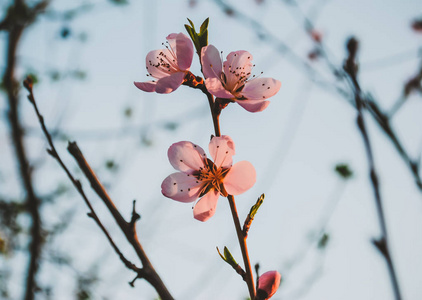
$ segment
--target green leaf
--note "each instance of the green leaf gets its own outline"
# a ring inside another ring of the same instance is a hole
[[[343,163],[344,164],[337,164],[335,168],[335,170],[339,176],[343,178],[344,179],[348,179],[352,177],[353,176],[353,172],[349,167],[348,165]]]
[[[201,24],[200,29],[199,35],[203,35],[207,30],[209,22],[209,18],[208,18]]]
[[[217,250],[220,256],[223,260],[234,268],[236,269],[238,265],[238,264],[230,252],[227,247],[224,247],[224,257],[221,253],[218,247],[217,246]]]
[[[258,210],[262,204],[264,200],[265,196],[264,192],[258,199],[255,205],[253,205],[250,211],[249,215],[251,218],[252,219],[254,218]]]
[[[199,42],[200,48],[204,47],[208,45],[208,31],[206,31],[201,35],[199,37]]]
[[[193,23],[188,17],[187,19],[193,29],[194,31],[195,29],[195,28]]]
[[[321,237],[318,242],[318,247],[319,249],[323,249],[327,246],[329,239],[329,235],[326,233],[324,233]]]

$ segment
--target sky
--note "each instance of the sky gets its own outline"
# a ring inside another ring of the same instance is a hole
[[[37,101],[49,127],[61,129],[69,139],[76,141],[109,190],[117,206],[126,217],[130,216],[132,200],[137,198],[137,207],[142,217],[137,227],[140,239],[154,266],[176,299],[245,299],[248,289],[236,273],[220,259],[215,249],[227,246],[240,262],[241,256],[227,201],[220,197],[215,217],[202,224],[192,218],[192,205],[175,202],[162,196],[160,186],[163,179],[174,171],[167,159],[167,149],[173,143],[184,140],[191,141],[206,149],[213,129],[207,101],[203,94],[184,86],[169,95],[148,94],[135,89],[133,81],[146,81],[145,56],[151,50],[160,48],[167,34],[183,32],[187,17],[199,26],[204,19],[210,18],[209,41],[226,55],[234,50],[247,50],[254,56],[254,73],[280,80],[283,86],[264,112],[251,114],[232,103],[224,110],[220,119],[222,133],[231,136],[237,146],[234,161],[249,160],[257,170],[257,182],[253,188],[236,198],[241,221],[262,192],[267,196],[253,224],[248,239],[251,263],[260,263],[262,272],[277,269],[283,276],[282,286],[272,299],[384,299],[394,299],[385,263],[370,241],[380,234],[363,142],[356,125],[356,110],[343,98],[329,89],[319,86],[294,57],[281,52],[270,42],[260,39],[245,18],[237,19],[226,15],[214,1],[202,0],[191,6],[189,1],[134,1],[119,7],[103,1],[62,1],[52,2],[53,9],[64,10],[89,2],[93,7],[71,21],[56,21],[43,16],[24,36],[19,53],[21,74],[36,69],[40,82],[35,89]],[[305,14],[315,13],[314,25],[321,33],[332,62],[340,67],[346,54],[344,43],[353,34],[360,40],[359,77],[363,89],[374,96],[385,110],[390,109],[401,94],[404,83],[417,72],[421,57],[422,35],[411,30],[411,21],[420,15],[422,4],[418,1],[344,1],[299,0],[299,6]],[[365,114],[380,182],[393,259],[404,300],[421,299],[422,259],[422,198],[407,168],[390,142],[369,115]],[[93,264],[102,269],[94,299],[154,299],[156,293],[146,282],[137,281],[133,289],[127,284],[135,276],[123,266],[94,223],[86,215],[87,210],[77,193],[72,192],[55,205],[45,208],[46,225],[61,220],[60,212],[71,208],[75,216],[67,233],[54,242],[55,249],[72,252],[76,270],[88,272]],[[309,61],[306,56],[315,47],[304,30],[300,13],[285,1],[267,0],[260,5],[251,0],[227,2],[250,18],[262,24],[268,32],[286,43],[299,58],[309,63],[321,75],[314,80],[327,80],[332,86],[338,84],[321,60]],[[29,133],[28,143],[33,161],[40,160],[46,165],[36,176],[37,190],[44,192],[67,180],[54,161],[44,153],[45,146],[34,113],[29,105],[22,103],[22,114]],[[421,96],[411,96],[391,121],[403,143],[414,158],[421,154],[422,138]],[[0,128],[1,174],[0,190],[2,194],[17,194],[13,155],[7,135],[8,129],[3,122]],[[91,201],[125,254],[137,263],[136,258],[101,202],[82,179]],[[63,294],[56,299],[69,299],[74,287],[68,279],[74,273],[65,268],[46,267],[41,280],[47,282],[54,277]],[[51,70],[86,71],[84,81],[70,76],[56,82],[50,79]],[[330,237],[325,251],[317,250],[315,238],[328,215],[326,230]],[[354,172],[354,177],[345,182],[333,171],[337,163],[347,163]],[[57,148],[67,164],[75,171],[76,166],[66,151],[66,141],[57,141]],[[104,166],[104,160],[112,160],[119,166],[116,172],[108,172]],[[191,72],[200,76],[198,58],[194,57]],[[18,297],[22,291],[19,280],[10,284]],[[70,29],[70,37],[64,40],[59,37],[62,27]],[[6,98],[0,95],[0,110],[6,112]],[[132,113],[130,119],[123,114],[129,107]],[[18,254],[15,260],[25,260],[24,254]],[[16,276],[25,269],[21,264]]]

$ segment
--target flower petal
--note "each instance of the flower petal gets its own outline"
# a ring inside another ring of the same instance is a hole
[[[228,135],[224,135],[220,137],[213,137],[209,144],[209,150],[210,154],[213,159],[216,166],[219,167],[231,167],[232,163],[232,157],[235,153],[235,146],[233,141]]]
[[[156,87],[155,89],[157,93],[166,94],[172,92],[178,88],[183,82],[185,76],[185,72],[177,72],[165,77],[160,78],[156,83]]]
[[[194,218],[200,221],[204,222],[206,221],[214,215],[218,200],[219,196],[219,192],[215,190],[211,190],[203,197],[198,201],[193,210]]]
[[[237,103],[245,109],[250,112],[259,112],[264,110],[270,103],[270,101],[262,100],[235,100],[236,104]]]
[[[169,75],[170,73],[168,70],[163,68],[160,64],[163,54],[168,55],[171,53],[166,49],[161,49],[159,50],[153,50],[148,53],[146,57],[146,67],[149,74],[155,78],[159,79]]]
[[[134,82],[134,85],[139,89],[146,92],[154,92],[156,88],[156,82],[150,81],[146,82]]]
[[[198,197],[200,192],[201,184],[194,176],[184,173],[178,172],[170,175],[163,180],[161,187],[163,195],[174,200],[182,202],[191,202],[195,201]]]
[[[226,76],[227,80],[227,85],[229,89],[233,89],[237,82],[239,81],[240,77],[247,78],[250,76],[252,65],[251,60],[253,59],[252,55],[248,52],[243,50],[238,50],[240,51],[235,51],[228,54],[226,60],[223,64],[224,68],[224,72]]]
[[[275,95],[279,90],[281,86],[281,82],[272,78],[257,78],[246,82],[244,89],[239,93],[249,100],[262,100],[267,99]]]
[[[235,164],[229,171],[224,179],[223,183],[226,190],[228,194],[233,195],[238,195],[243,193],[252,187],[256,181],[256,172],[253,166],[250,162],[246,161],[242,161]]]
[[[200,168],[204,167],[203,159],[207,157],[203,149],[197,145],[187,141],[181,141],[170,146],[168,150],[168,157],[171,164],[175,169],[185,173],[191,174],[195,171],[199,170]]]
[[[212,45],[208,45],[208,46],[202,48],[201,53],[201,60],[203,73],[206,79],[207,78],[216,78],[220,79],[221,74],[222,70],[222,63],[219,51],[216,47]]]
[[[194,52],[192,42],[185,34],[181,33],[176,34],[175,32],[167,36],[168,41],[176,55],[178,67],[183,71],[187,71],[190,67],[192,62]]]
[[[228,99],[232,99],[235,97],[231,93],[224,88],[219,78],[211,77],[213,78],[208,78],[205,80],[205,84],[208,91],[215,96],[221,98]]]

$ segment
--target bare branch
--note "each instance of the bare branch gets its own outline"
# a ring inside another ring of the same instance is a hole
[[[58,154],[51,137],[45,124],[43,116],[39,112],[33,93],[32,87],[32,83],[28,77],[23,84],[29,93],[28,98],[32,104],[39,120],[39,122],[50,147],[47,151],[52,157],[56,159],[84,200],[90,211],[88,214],[97,224],[103,232],[111,245],[121,260],[127,268],[132,270],[137,273],[135,280],[130,283],[133,286],[134,281],[139,278],[143,278],[153,285],[160,296],[163,300],[172,300],[172,297],[149,261],[137,238],[135,224],[140,217],[135,210],[135,202],[134,200],[132,216],[130,223],[125,221],[107,194],[107,193],[93,172],[75,143],[69,143],[69,150],[75,158],[78,157],[77,161],[83,171],[90,181],[93,188],[104,202],[106,202],[109,209],[130,243],[132,244],[144,267],[139,268],[128,260],[119,249],[99,219],[85,193],[79,180],[75,179]]]
[[[370,171],[370,178],[372,183],[379,222],[381,230],[381,236],[378,240],[374,240],[375,245],[386,260],[392,284],[395,297],[396,300],[400,300],[402,299],[398,283],[396,272],[393,265],[389,249],[388,240],[388,236],[382,201],[379,185],[378,176],[375,165],[372,148],[370,140],[363,115],[363,106],[364,100],[362,97],[362,92],[357,78],[358,66],[356,62],[356,57],[358,49],[358,41],[353,37],[347,42],[348,57],[345,62],[344,69],[349,76],[354,88],[357,113],[357,124],[363,139]]]

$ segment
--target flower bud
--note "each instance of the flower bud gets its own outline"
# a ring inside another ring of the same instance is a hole
[[[280,284],[281,280],[281,275],[279,272],[275,271],[268,271],[260,276],[258,282],[257,300],[263,300],[270,299],[276,292]]]

